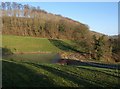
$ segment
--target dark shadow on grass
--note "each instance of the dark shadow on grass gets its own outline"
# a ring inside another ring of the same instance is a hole
[[[68,72],[62,71],[62,70],[58,70],[58,69],[49,66],[46,66],[46,65],[39,65],[39,64],[30,63],[31,64],[39,68],[43,68],[44,70],[46,70],[52,73],[53,74],[57,75],[57,76],[61,77],[70,81],[74,82],[75,84],[78,84],[79,86],[83,86],[85,89],[89,89],[90,87],[102,87],[103,86],[97,83],[96,81],[92,81],[70,73],[67,73]],[[29,64],[29,63],[28,63]]]
[[[85,52],[82,52],[76,49],[71,45],[61,40],[51,39],[49,39],[50,42],[58,48],[62,50],[68,52],[66,51],[74,52],[81,53],[81,54]]]
[[[36,72],[28,68],[23,65],[14,63],[15,62],[4,61],[3,59],[2,64],[2,86],[5,87],[50,87],[55,86],[49,78],[45,75],[36,73]]]
[[[105,74],[109,76],[112,76],[118,78],[120,77],[106,72],[105,73],[106,70],[103,71],[90,69],[89,68],[85,68],[77,66],[77,68],[87,70],[92,72],[96,72]]]
[[[114,89],[115,88],[119,88],[119,83],[116,84],[115,82],[115,84],[110,82],[105,82],[104,80],[104,83],[99,81],[94,80],[90,80],[82,77],[81,75],[81,77],[73,73],[73,74],[67,72],[62,70],[59,70],[55,68],[45,65],[41,65],[37,64],[38,65],[35,64],[34,66],[42,68],[56,75],[68,80],[72,81],[76,84],[81,85],[84,87],[85,87],[85,89],[92,87],[104,87],[102,86],[107,87],[112,87]],[[100,71],[96,71],[88,69],[89,71],[94,72],[98,72]],[[85,71],[85,68],[81,68],[84,69]]]
[[[105,83],[109,84],[109,85],[112,89],[116,88],[114,89],[119,89],[119,83],[120,85],[119,80],[120,79],[119,76],[113,75],[109,73],[107,73],[103,71],[90,69],[88,68],[77,67],[77,68],[87,70],[93,72],[98,72],[98,74],[101,74],[102,73],[107,75],[110,76],[116,77],[118,79],[117,83],[112,82],[114,83],[106,82]],[[119,74],[118,73],[118,75],[119,75]]]
[[[77,65],[84,66],[90,66],[95,67],[102,68],[115,69],[120,70],[120,69],[119,65],[115,64],[105,64],[101,63],[89,62],[82,62],[78,60],[71,60],[65,59],[63,60],[68,60],[67,63],[69,65],[75,65],[79,66]]]

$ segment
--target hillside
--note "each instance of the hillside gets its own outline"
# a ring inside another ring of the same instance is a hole
[[[113,53],[114,57],[113,55],[114,59],[118,59],[116,60],[120,61],[120,35],[114,35],[116,36],[111,36],[113,45],[112,51],[113,49]]]
[[[88,25],[78,22],[66,17],[60,16],[62,15],[57,15],[50,13],[47,12],[43,10],[39,9],[38,10],[35,6],[34,9],[27,5],[23,5],[23,10],[22,10],[19,8],[18,7],[16,12],[16,8],[11,7],[13,11],[9,12],[9,6],[5,8],[8,8],[6,9],[5,10],[3,6],[2,9],[2,17],[3,29],[2,33],[5,34],[11,35],[28,36],[38,37],[49,38],[66,39],[73,39],[73,36],[76,35],[76,31],[80,33],[79,35],[82,37],[86,37],[84,36],[89,35],[87,36],[91,35],[88,33],[90,33]],[[19,6],[19,4],[15,3],[11,3],[11,5],[10,6],[15,4]],[[7,3],[8,2],[4,3],[7,4]],[[30,8],[27,8],[28,7]]]
[[[64,51],[68,52],[66,51],[69,51],[74,52],[75,50],[73,46],[74,43],[73,42],[69,40],[51,39],[43,38],[35,37],[23,36],[25,37],[21,36],[5,35],[3,35],[2,38],[2,46],[3,48],[7,48],[11,50],[13,52],[22,52],[20,53],[25,52],[45,52],[56,53]],[[76,50],[77,52],[77,49]]]
[[[120,54],[119,38],[113,37],[112,38],[103,34],[89,30],[89,26],[80,22],[73,20],[69,18],[47,12],[39,7],[35,7],[28,4],[24,5],[14,2],[1,2],[2,22],[3,26],[2,27],[2,40],[0,39],[2,43],[0,46],[0,52],[2,55],[2,84],[3,88],[8,87],[47,87],[51,88],[54,87],[79,87],[82,89],[98,88],[102,88],[119,89],[120,71],[120,58],[119,54]]]
[[[85,66],[70,66],[66,65],[50,64],[41,64],[29,62],[23,62],[25,63],[12,61],[7,60],[3,60],[3,76],[2,74],[3,82],[3,88],[6,87],[79,87],[83,88],[88,89],[91,87],[111,87],[112,89],[116,88],[114,89],[118,88],[118,80],[120,76],[117,74],[120,72],[115,69],[110,69],[93,67]]]
[[[11,51],[16,52],[56,52],[61,50],[59,49],[52,44],[50,42],[47,38],[43,38],[29,37],[16,36],[4,35],[2,36],[3,42],[4,43],[2,43],[4,48],[9,48]],[[26,46],[28,47],[25,47]]]
[[[84,48],[80,47],[76,47],[74,46],[74,42],[70,40],[51,39],[43,38],[34,37],[24,36],[25,37],[21,36],[5,35],[3,35],[2,38],[2,47],[3,59],[4,57],[6,58],[7,56],[7,59],[11,59],[14,60],[12,59],[25,60],[39,60],[41,59],[42,61],[42,58],[46,60],[56,59],[57,54],[59,53],[59,56],[63,57],[64,58],[66,57],[71,59],[72,58],[71,56],[77,57],[79,60],[85,59],[87,58],[88,60],[88,55],[84,56],[84,54],[87,54],[83,52]],[[10,54],[14,54],[15,55],[10,55]],[[79,57],[83,57],[81,58],[79,59]],[[58,58],[60,59],[58,56],[57,60]]]
[[[97,32],[91,31],[89,30],[89,26],[80,22],[73,20],[67,17],[63,17],[63,16],[50,13],[49,13],[44,10],[37,7],[27,5],[23,5],[18,3],[12,2],[14,3],[7,2],[3,2],[1,3],[2,11],[2,24],[3,22],[2,33],[4,35],[11,35],[24,36],[29,38],[30,37],[38,37],[42,38],[37,42],[36,38],[35,41],[31,38],[31,40],[24,39],[18,42],[16,39],[18,38],[15,38],[15,42],[13,41],[14,39],[14,37],[6,38],[6,39],[10,39],[11,38],[11,44],[7,43],[7,40],[5,40],[5,44],[4,47],[7,46],[13,51],[17,51],[20,52],[24,51],[29,52],[37,52],[41,51],[53,52],[70,51],[80,53],[85,53],[85,55],[90,56],[87,54],[90,54],[92,58],[92,59],[96,59],[99,60],[101,56],[102,61],[103,60],[114,60],[117,62],[119,62],[119,55],[115,53],[114,49],[116,50],[118,47],[113,44],[114,42],[111,41],[114,39],[108,36]],[[66,42],[63,41],[66,40],[73,42],[72,43],[72,45]],[[16,42],[18,43],[17,44],[21,43],[23,44],[19,45],[16,46]],[[28,44],[29,42],[27,41],[32,41],[33,43]],[[41,43],[42,40],[42,46],[38,45]],[[116,54],[117,58],[115,58],[115,56]],[[44,40],[41,39],[45,38]],[[24,42],[22,41],[26,41],[27,42]],[[26,46],[27,45],[27,47],[23,47]],[[14,47],[11,46],[13,45]],[[5,7],[6,5],[6,9]],[[48,45],[49,43],[49,47]],[[96,48],[97,46],[97,50]]]

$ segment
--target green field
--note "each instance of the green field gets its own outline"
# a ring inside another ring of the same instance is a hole
[[[67,40],[59,40],[40,38],[31,37],[13,36],[7,35],[3,35],[2,38],[3,45],[1,46],[4,48],[6,48],[12,51],[13,52],[23,52],[23,53],[4,56],[3,55],[2,66],[2,81],[3,87],[80,87],[83,89],[88,89],[91,87],[111,87],[111,89],[116,88],[119,86],[118,81],[120,78],[120,72],[116,69],[112,69],[106,68],[94,67],[85,65],[62,65],[53,63],[51,64],[52,61],[58,57],[57,52],[67,51],[72,52],[77,50],[72,47],[72,42],[71,42]],[[37,53],[35,54],[27,53],[29,54],[24,54],[24,52],[51,52],[49,53],[41,54]]]
[[[50,54],[16,54],[5,56],[3,56],[3,59],[15,61],[24,62],[28,62],[26,61],[37,63],[52,63],[53,60],[57,60],[57,54],[53,53],[48,53]]]
[[[48,39],[44,38],[40,38],[28,37],[17,36],[3,35],[2,37],[2,41],[3,47],[6,47],[12,50],[12,51],[25,52],[31,52],[46,51],[44,52],[49,51],[47,52],[51,51],[49,52],[53,51],[51,52],[61,51],[59,49],[50,43]],[[14,50],[15,49],[17,50]]]
[[[46,64],[27,62],[18,62],[6,60],[3,59],[3,63],[2,61],[3,67],[2,65],[3,72],[2,76],[3,80],[3,87],[7,87],[5,86],[12,87],[80,87],[86,89],[90,88],[91,87],[111,87],[111,89],[117,87],[118,89],[118,79],[120,79],[120,75],[118,75],[119,71],[114,69],[99,68],[95,67],[83,66],[73,66],[54,64]]]
[[[69,51],[69,48],[67,48],[69,44],[70,42],[71,44],[71,42],[67,40],[61,41],[63,40],[53,40],[45,38],[31,37],[16,36],[10,35],[3,35],[2,38],[2,47],[7,48],[9,48],[11,51],[16,52],[56,52],[65,51]]]

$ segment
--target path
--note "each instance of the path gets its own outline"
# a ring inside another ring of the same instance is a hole
[[[64,59],[64,60],[67,60],[67,65],[93,66],[92,67],[99,67],[99,68],[109,68],[109,69],[117,69],[120,70],[120,65],[117,64],[104,64],[104,63],[96,63],[96,62],[82,62],[78,60],[69,60],[69,59]],[[63,59],[62,59],[63,60]]]

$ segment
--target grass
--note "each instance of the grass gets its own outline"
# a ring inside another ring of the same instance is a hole
[[[2,37],[2,41],[3,47],[6,47],[10,49],[14,52],[18,51],[19,52],[36,52],[40,51],[44,52],[48,51],[46,52],[57,52],[61,50],[49,42],[49,40],[45,38],[41,38],[31,37],[15,36],[9,35],[3,35]],[[14,50],[15,49],[17,50]]]
[[[118,88],[119,84],[118,81],[120,78],[120,72],[116,69],[103,68],[88,66],[89,65],[82,66],[82,64],[80,65],[66,65],[54,64],[50,64],[51,61],[55,58],[57,57],[56,52],[67,51],[79,51],[70,46],[73,44],[68,40],[57,40],[42,38],[30,37],[14,36],[8,35],[4,35],[2,36],[2,40],[3,44],[2,47],[6,47],[12,51],[15,52],[51,52],[53,53],[45,54],[15,54],[3,57],[2,64],[2,81],[3,87],[80,87],[84,89],[88,89],[91,87],[112,87],[109,89]]]
[[[28,62],[41,63],[52,63],[53,60],[56,59],[57,54],[53,53],[50,53],[46,54],[16,54],[5,56],[2,57],[7,60],[13,60],[11,61],[15,60],[13,61],[25,62],[30,61]]]
[[[54,64],[50,64],[34,63],[30,62],[32,61],[24,62],[17,62],[3,59],[3,87],[7,87],[5,86],[12,87],[79,87],[87,89],[91,87],[107,87],[116,88],[119,86],[118,81],[119,78],[120,80],[120,72],[117,70],[113,69],[99,68],[95,67],[79,66],[73,66]]]
[[[66,51],[64,52],[78,52],[78,50],[74,48],[73,44],[74,46],[74,43],[72,41],[68,40],[61,40],[51,39],[43,38],[33,37],[23,36],[25,37],[21,36],[5,35],[3,35],[2,38],[2,46],[3,48],[7,48],[11,50],[13,52],[50,52],[54,53]]]

